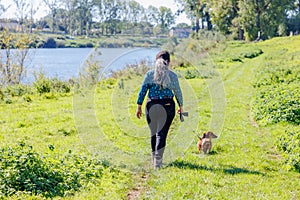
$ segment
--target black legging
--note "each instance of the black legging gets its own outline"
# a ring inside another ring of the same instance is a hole
[[[162,99],[160,100],[148,100],[147,104],[146,105],[146,114],[147,122],[151,132],[151,143],[152,153],[154,157],[161,160],[163,156],[164,149],[166,145],[166,140],[169,129],[175,115],[175,103],[173,99]]]

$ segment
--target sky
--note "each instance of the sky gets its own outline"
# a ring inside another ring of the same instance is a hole
[[[150,5],[152,5],[158,8],[161,6],[163,6],[171,8],[171,9],[174,14],[177,10],[177,7],[174,0],[135,0],[146,8]],[[12,6],[8,9],[8,11],[3,14],[2,14],[1,18],[13,18],[15,15],[15,8],[16,7]],[[47,10],[45,7],[41,6],[37,13],[36,12],[35,18],[39,19],[47,14],[48,14]],[[183,22],[190,24],[190,20],[188,20],[184,14],[183,14],[178,17],[176,17],[176,24]],[[0,3],[4,5],[6,7],[9,5],[14,5],[13,0],[0,0]],[[38,4],[40,2],[42,2],[42,0],[30,0]]]

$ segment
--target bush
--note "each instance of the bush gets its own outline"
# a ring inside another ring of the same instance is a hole
[[[58,196],[62,197],[68,195],[72,195],[76,191],[77,191],[85,184],[94,182],[101,178],[104,167],[101,161],[89,159],[69,153],[69,154],[64,157],[59,159],[55,157],[52,159],[50,155],[41,155],[34,151],[33,147],[27,145],[23,143],[19,143],[18,146],[2,148],[0,156],[0,196],[11,196],[18,193],[19,194],[41,195],[47,198],[52,198]],[[55,147],[53,145],[49,145],[49,150],[54,151]]]
[[[254,107],[253,111],[255,115],[255,120],[262,120],[267,123],[271,123],[286,122],[293,123],[299,125],[300,123],[300,90],[298,84],[285,84],[281,85],[272,85],[259,90],[256,96],[254,103]]]
[[[56,48],[56,42],[54,38],[50,37],[48,38],[47,38],[46,42],[44,44],[44,48]]]
[[[253,50],[249,52],[242,53],[241,55],[242,57],[251,59],[257,57],[262,54],[263,54],[263,51],[260,49],[256,49],[258,50]]]
[[[80,48],[86,48],[86,44],[79,43],[78,46]]]
[[[4,88],[4,92],[5,94],[13,97],[18,96],[24,96],[22,95],[27,94],[31,93],[31,90],[29,86],[24,85],[20,84],[15,84],[17,85],[8,86]]]
[[[287,130],[277,138],[276,145],[278,149],[282,152],[282,155],[283,161],[288,169],[294,169],[300,172],[300,129],[298,128],[299,129],[294,128],[293,130]]]
[[[49,93],[51,90],[51,88],[49,79],[41,78],[43,79],[39,79],[34,82],[34,85],[38,93],[42,94],[43,93]]]
[[[191,70],[187,69],[184,77],[186,78],[184,79],[192,79],[196,78],[198,73],[197,72],[196,70]]]
[[[89,48],[93,48],[94,47],[93,43],[90,42],[86,44],[86,47]]]
[[[54,92],[63,93],[67,93],[71,92],[71,88],[72,88],[71,82],[65,82],[56,78],[49,78],[44,75],[43,72],[36,72],[35,74],[34,72],[35,82],[33,83],[36,90],[39,94]]]
[[[257,75],[258,78],[255,84],[254,85],[255,87],[270,86],[268,85],[281,84],[286,83],[287,84],[295,82],[300,81],[300,67],[298,66],[286,66],[284,67],[277,66],[273,67],[269,67],[260,72],[258,76]]]
[[[299,84],[300,78],[299,73],[300,69],[299,66],[288,66],[284,67],[274,66],[270,66],[261,71],[258,75],[258,78],[254,85],[257,89],[257,93],[254,102],[253,107],[253,111],[255,115],[255,119],[262,120],[267,123],[274,123],[286,121],[286,122],[293,123],[299,125],[300,123],[300,91]]]

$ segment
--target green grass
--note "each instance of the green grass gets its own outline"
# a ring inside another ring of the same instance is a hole
[[[135,118],[136,98],[143,76],[124,73],[120,78],[103,81],[90,89],[76,91],[63,95],[59,93],[49,94],[30,94],[30,102],[27,97],[7,96],[0,101],[1,120],[0,147],[10,147],[21,141],[32,146],[34,151],[43,156],[47,155],[62,159],[71,152],[75,156],[86,156],[88,160],[101,160],[103,167],[102,175],[91,180],[82,178],[82,187],[71,195],[57,196],[53,199],[126,199],[128,193],[138,188],[139,199],[298,199],[300,195],[300,173],[291,168],[287,168],[276,144],[278,138],[286,129],[299,127],[290,122],[276,123],[267,123],[263,120],[256,120],[253,108],[258,88],[254,86],[263,78],[268,79],[260,73],[270,66],[288,66],[299,70],[299,37],[277,38],[268,41],[256,43],[232,42],[223,42],[213,46],[210,50],[206,51],[211,43],[203,48],[194,41],[188,41],[177,49],[176,57],[180,57],[190,63],[188,67],[178,67],[174,69],[180,74],[180,82],[183,90],[185,109],[190,115],[182,124],[176,116],[169,135],[165,155],[165,167],[157,171],[152,170],[150,156],[149,131],[144,118],[139,120]],[[199,154],[196,149],[197,135],[210,129],[220,137],[213,141],[213,152],[209,155]],[[41,195],[33,196],[19,192],[10,198],[15,199],[43,199]],[[186,70],[198,74],[194,77],[186,77]],[[68,169],[72,172],[77,168],[71,164]],[[83,162],[83,166],[92,171],[90,167]],[[49,150],[49,146],[55,147],[54,151]]]

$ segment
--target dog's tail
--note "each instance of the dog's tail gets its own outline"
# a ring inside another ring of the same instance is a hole
[[[197,133],[197,131],[193,131],[193,132],[197,137],[199,140],[203,139],[203,137],[199,136]]]

